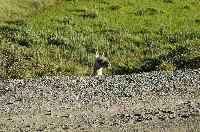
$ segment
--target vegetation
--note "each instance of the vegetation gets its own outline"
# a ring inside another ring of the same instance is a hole
[[[200,2],[196,0],[139,0],[127,0],[123,1],[119,0],[112,0],[108,1],[104,0],[55,0],[50,3],[45,0],[19,0],[15,1],[9,0],[1,0],[0,3],[0,63],[0,77],[4,79],[13,78],[27,78],[38,77],[46,75],[91,75],[97,47],[100,52],[104,52],[110,60],[112,65],[112,69],[107,69],[106,74],[130,74],[136,72],[146,72],[154,70],[160,70],[169,71],[184,68],[199,68],[200,64]]]

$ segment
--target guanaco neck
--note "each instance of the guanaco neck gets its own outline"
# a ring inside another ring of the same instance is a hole
[[[103,68],[99,68],[99,69],[94,68],[93,75],[99,76],[103,75]]]
[[[98,69],[96,71],[96,75],[99,75],[97,76],[102,75],[103,75],[103,68]]]

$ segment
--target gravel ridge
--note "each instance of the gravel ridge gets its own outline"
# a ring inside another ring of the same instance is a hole
[[[127,75],[99,76],[92,77],[86,76],[63,76],[45,77],[37,79],[27,80],[0,80],[0,131],[58,131],[89,130],[93,129],[106,128],[105,131],[113,129],[112,127],[121,127],[129,125],[138,125],[138,123],[160,123],[173,121],[178,122],[183,119],[191,120],[199,125],[200,105],[200,69],[187,69],[171,72],[163,72],[157,71]],[[141,130],[147,130],[143,126]],[[196,129],[200,126],[195,126]]]

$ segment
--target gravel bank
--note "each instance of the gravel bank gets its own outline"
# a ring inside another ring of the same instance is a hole
[[[172,73],[155,72],[127,75],[119,75],[99,77],[80,77],[74,76],[52,77],[48,77],[32,80],[12,80],[0,81],[0,131],[95,131],[158,131],[163,130],[167,131],[178,130],[198,131],[200,127],[200,69],[193,70],[189,70],[176,71]]]

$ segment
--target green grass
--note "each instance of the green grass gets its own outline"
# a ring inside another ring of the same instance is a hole
[[[5,21],[9,22],[18,21],[22,20],[25,16],[31,15],[37,11],[48,6],[54,5],[54,4],[59,2],[61,0],[0,0],[0,21]]]
[[[4,22],[0,25],[0,36],[1,40],[0,49],[1,58],[7,58],[7,60],[3,61],[0,70],[2,78],[30,78],[39,76],[60,74],[69,75],[90,75],[92,72],[92,66],[94,61],[95,53],[97,47],[101,52],[105,52],[112,64],[112,69],[105,71],[107,75],[114,74],[130,74],[135,72],[139,72],[157,70],[172,70],[184,68],[198,68],[200,61],[200,2],[196,0],[155,0],[127,0],[123,1],[119,0],[112,0],[108,1],[102,0],[64,0],[59,4],[54,4],[54,6],[40,6],[38,13],[34,13],[36,8],[31,4],[24,9],[31,9],[30,16],[19,19],[23,21],[16,21],[15,16],[11,14],[9,18],[12,23]],[[20,4],[13,8],[23,12],[27,11],[20,7],[24,5]],[[13,7],[14,3],[10,2],[10,4],[5,5],[0,8],[8,6]],[[26,16],[27,13],[20,13],[17,16]],[[3,12],[3,16],[7,16],[9,12]],[[20,0],[31,3],[31,0]],[[21,4],[26,2],[17,2]]]

